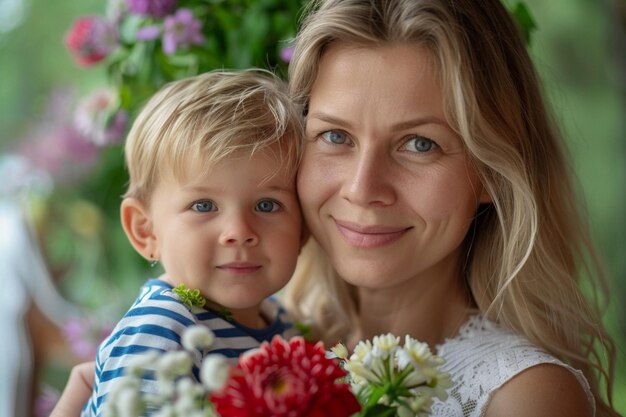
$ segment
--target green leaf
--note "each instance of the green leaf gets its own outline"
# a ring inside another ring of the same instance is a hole
[[[179,296],[181,302],[182,302],[190,308],[195,306],[199,307],[203,307],[206,303],[206,299],[200,295],[199,289],[187,289],[184,284],[180,284],[180,285],[173,289],[173,292]]]
[[[533,32],[537,29],[536,23],[527,5],[523,2],[517,2],[510,11],[517,24],[520,31],[527,45],[530,45],[531,41],[531,36]]]

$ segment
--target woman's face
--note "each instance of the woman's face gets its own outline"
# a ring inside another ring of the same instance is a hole
[[[486,199],[481,185],[466,156],[461,138],[449,127],[444,116],[442,95],[434,73],[429,53],[413,45],[353,48],[338,44],[329,48],[322,57],[317,78],[312,89],[306,126],[306,149],[298,180],[299,194],[305,217],[312,234],[328,254],[335,269],[346,281],[363,288],[392,287],[420,277],[455,277],[459,270],[460,247],[480,201]]]

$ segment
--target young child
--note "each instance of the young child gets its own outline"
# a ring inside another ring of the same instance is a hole
[[[297,333],[281,307],[269,297],[285,285],[293,273],[303,238],[301,213],[295,187],[295,175],[301,152],[301,113],[290,103],[283,83],[266,70],[249,70],[238,72],[212,72],[168,84],[153,96],[138,116],[127,138],[125,153],[130,179],[121,207],[121,222],[131,244],[148,261],[162,264],[164,272],[159,278],[147,280],[134,304],[99,348],[96,360],[96,374],[93,392],[82,416],[100,415],[108,392],[134,356],[153,349],[163,351],[180,349],[182,333],[187,326],[200,324],[212,329],[216,339],[210,349],[235,360],[240,354],[279,334],[287,338]],[[208,350],[195,355],[194,372],[197,377],[198,366]],[[155,392],[155,381],[145,380],[143,390]]]

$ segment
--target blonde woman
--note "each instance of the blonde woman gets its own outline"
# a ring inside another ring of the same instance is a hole
[[[290,68],[290,89],[295,100],[306,108],[305,153],[298,177],[298,192],[312,238],[305,249],[298,273],[288,286],[287,307],[312,320],[327,343],[345,340],[348,344],[386,332],[412,336],[428,343],[444,357],[455,384],[447,401],[435,403],[433,416],[617,416],[610,404],[614,359],[613,347],[595,307],[588,303],[578,284],[581,274],[602,285],[602,277],[578,203],[563,142],[543,102],[535,70],[513,20],[499,0],[323,0],[311,5],[297,38]],[[599,391],[604,380],[606,397]]]
[[[293,98],[306,109],[305,151],[298,175],[298,194],[311,235],[284,298],[291,310],[310,320],[328,345],[340,340],[350,343],[382,333],[408,334],[427,343],[445,358],[455,384],[447,401],[433,405],[433,415],[450,417],[501,416],[617,416],[610,403],[614,361],[613,345],[602,325],[598,311],[578,288],[581,275],[603,290],[603,280],[578,203],[563,142],[543,102],[537,76],[513,20],[498,0],[326,0],[311,4],[297,39],[290,70],[290,86]]]

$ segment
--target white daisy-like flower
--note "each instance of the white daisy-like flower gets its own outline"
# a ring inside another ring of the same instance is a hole
[[[395,336],[390,333],[383,335],[373,337],[373,347],[372,354],[377,357],[384,359],[386,359],[393,355],[399,345],[399,337]]]
[[[211,354],[204,358],[201,368],[200,374],[200,378],[203,384],[209,391],[213,391],[221,389],[226,383],[229,377],[231,367],[226,357],[219,354]]]
[[[403,347],[396,352],[396,358],[398,363],[399,369],[404,369],[408,366],[411,365],[415,367],[421,366],[433,356],[428,345],[427,344],[416,340],[407,335],[405,339],[405,343]]]
[[[359,362],[367,364],[371,361],[372,353],[373,346],[370,340],[364,341],[359,341],[355,347],[354,351],[349,360],[352,362]]]
[[[189,353],[185,351],[170,351],[162,355],[158,360],[156,366],[156,371],[157,379],[172,380],[177,377],[189,374],[191,370],[193,363],[192,359]]]
[[[187,351],[204,350],[210,347],[213,343],[215,339],[214,333],[207,327],[199,325],[195,325],[187,328],[182,336],[182,345]]]

